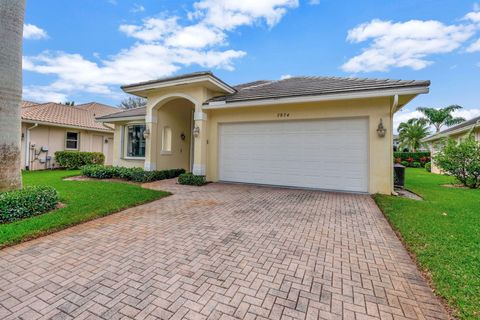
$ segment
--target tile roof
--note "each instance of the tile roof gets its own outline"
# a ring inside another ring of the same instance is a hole
[[[230,88],[231,89],[235,89],[216,76],[210,71],[198,71],[200,72],[195,72],[191,73],[168,77],[161,78],[137,83],[125,85],[121,86],[122,89],[126,89],[134,87],[152,84],[162,83],[171,81],[187,79],[201,77],[205,76],[209,76],[215,79],[224,85]]]
[[[99,117],[97,117],[97,120],[114,119],[119,118],[132,117],[145,116],[146,114],[146,107],[140,107],[138,108],[128,109],[126,110],[107,115]]]
[[[32,105],[22,108],[22,120],[35,121],[55,124],[56,125],[60,125],[85,128],[85,129],[105,131],[112,131],[112,128],[96,121],[95,116],[95,111],[98,110],[106,111],[106,105],[88,106],[84,105],[76,106],[70,106],[62,104],[49,102],[47,103]],[[116,108],[110,107],[108,107],[114,109]]]
[[[454,131],[465,129],[465,130],[470,129],[470,127],[478,123],[479,128],[480,126],[480,116],[478,116],[454,126],[448,128],[438,133],[432,135],[424,139],[425,141],[432,140],[443,137]]]
[[[386,89],[414,87],[425,87],[430,85],[430,81],[398,80],[384,79],[351,78],[343,77],[294,77],[286,79],[269,81],[264,80],[233,86],[238,91],[232,94],[215,97],[205,103],[216,101],[233,102],[242,101],[292,97],[329,94]]]
[[[86,103],[78,105],[76,105],[76,108],[92,111],[96,117],[102,116],[114,113],[119,112],[121,109],[107,105],[95,102],[89,102],[91,103]]]
[[[22,100],[21,105],[22,108],[26,108],[31,106],[39,104],[36,102],[34,102],[26,100]]]
[[[232,87],[237,91],[234,93],[220,96],[209,99],[204,104],[211,102],[232,102],[293,97],[351,92],[399,88],[428,87],[431,81],[379,79],[335,77],[293,77],[288,79],[278,80],[260,80],[237,85]],[[97,118],[99,120],[103,120],[119,118],[145,116],[146,112],[146,108],[137,108]],[[179,76],[144,82],[140,84],[145,84],[194,77],[200,75],[214,75],[210,72],[199,72]]]

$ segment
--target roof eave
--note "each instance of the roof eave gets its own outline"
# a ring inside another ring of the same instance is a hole
[[[69,128],[80,130],[94,131],[103,132],[112,132],[113,134],[113,129],[106,128],[104,129],[89,127],[82,126],[78,126],[66,124],[56,123],[45,121],[39,121],[32,119],[26,119],[22,118],[22,122],[26,123],[35,124],[58,127]]]
[[[224,92],[230,94],[235,93],[237,89],[235,89],[218,78],[213,75],[206,74],[189,77],[171,80],[164,81],[164,80],[151,81],[128,85],[121,86],[122,90],[127,93],[137,95],[143,97],[142,93],[148,90],[160,89],[174,86],[194,84],[204,82],[208,82],[216,88],[218,88],[220,92]]]

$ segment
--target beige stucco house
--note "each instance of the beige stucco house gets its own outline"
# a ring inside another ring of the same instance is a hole
[[[22,105],[22,144],[21,148],[22,168],[30,170],[36,170],[52,168],[56,167],[54,152],[64,150],[102,152],[106,158],[106,164],[111,164],[113,160],[113,127],[96,121],[94,117],[120,112],[117,108],[93,102],[76,106],[72,106],[55,103],[44,103],[40,104],[23,100]]]
[[[147,107],[96,118],[106,123],[115,125],[114,165],[143,167],[147,170],[183,167],[199,175],[206,175],[208,180],[369,193],[379,193],[390,194],[393,189],[393,177],[392,122],[393,114],[418,95],[429,91],[429,81],[408,81],[327,77],[296,77],[275,81],[257,81],[232,87],[208,71],[184,75],[123,86],[124,91],[147,99]]]
[[[453,139],[458,140],[466,136],[473,130],[473,134],[476,140],[480,142],[480,116],[471,119],[455,126],[453,126],[440,132],[430,136],[423,140],[428,146],[431,153],[432,158],[434,157],[436,152],[440,149],[442,144],[449,138]],[[441,173],[440,169],[435,165],[434,161],[432,161],[432,172],[437,174]]]

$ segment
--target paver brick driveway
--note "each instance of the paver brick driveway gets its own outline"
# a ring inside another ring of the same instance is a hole
[[[445,312],[434,296],[371,198],[367,196],[269,188],[240,185],[212,184],[200,188],[176,186],[170,181],[154,184],[155,188],[170,190],[176,195],[0,251],[0,318],[114,319],[119,318],[152,319],[158,318],[215,319],[306,319],[415,319],[448,318]]]

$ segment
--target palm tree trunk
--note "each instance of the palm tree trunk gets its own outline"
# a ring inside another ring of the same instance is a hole
[[[22,184],[21,175],[21,153],[20,149],[21,141],[21,110],[22,88],[22,49],[23,27],[25,4],[25,0],[0,0],[0,192],[14,189],[21,188]]]

